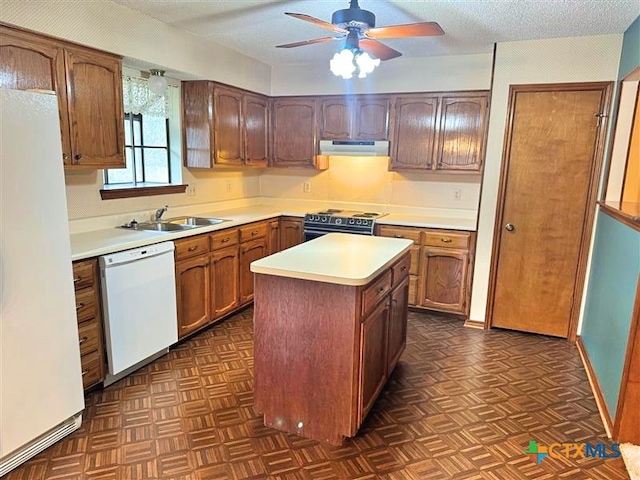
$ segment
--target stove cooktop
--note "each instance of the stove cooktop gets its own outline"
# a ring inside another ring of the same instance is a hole
[[[326,209],[320,211],[306,214],[304,220],[305,234],[311,232],[318,234],[334,232],[353,233],[369,235],[373,235],[375,220],[386,214],[375,212],[364,212],[351,210],[333,209]]]
[[[376,212],[364,212],[351,210],[331,209],[327,209],[311,213],[306,215],[319,216],[327,216],[347,218],[359,218],[374,219],[382,217],[387,214]]]

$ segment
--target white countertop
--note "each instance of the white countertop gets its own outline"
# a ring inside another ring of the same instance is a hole
[[[264,274],[352,286],[359,286],[368,284],[384,270],[390,266],[412,247],[413,241],[404,239],[337,233],[331,233],[251,263],[251,271],[258,274]]]
[[[276,217],[283,215],[301,217],[308,211],[316,211],[322,208],[310,208],[304,205],[295,206],[287,205],[254,205],[245,207],[205,212],[199,212],[193,216],[220,218],[229,220],[216,225],[194,228],[180,231],[164,232],[137,230],[129,230],[113,227],[73,234],[70,236],[73,261],[84,259],[148,245],[210,232]],[[475,231],[475,219],[392,213],[375,220],[379,224],[383,224],[471,231]]]

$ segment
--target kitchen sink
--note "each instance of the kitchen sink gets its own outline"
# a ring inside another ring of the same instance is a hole
[[[177,225],[188,228],[200,226],[206,226],[219,224],[230,220],[217,218],[193,217],[186,216],[184,217],[177,217],[166,220],[166,222],[173,225]]]
[[[141,222],[143,223],[138,223],[131,227],[130,228],[137,230],[144,230],[167,231],[179,231],[184,230],[195,227],[195,225],[185,225],[177,224],[166,222]]]

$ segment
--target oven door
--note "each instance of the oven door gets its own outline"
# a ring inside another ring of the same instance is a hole
[[[329,232],[324,230],[308,228],[304,228],[304,242],[306,242],[324,235],[331,232]]]

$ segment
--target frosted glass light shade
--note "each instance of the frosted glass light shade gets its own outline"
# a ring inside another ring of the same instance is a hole
[[[167,81],[164,75],[164,70],[160,70],[152,69],[148,80],[148,86],[150,91],[157,95],[163,95],[167,87]]]
[[[357,50],[348,49],[344,49],[334,55],[330,62],[330,70],[335,76],[340,76],[344,79],[351,79],[356,72],[359,78],[365,78],[368,74],[373,72],[376,67],[380,65],[380,59],[370,57],[368,53]]]

